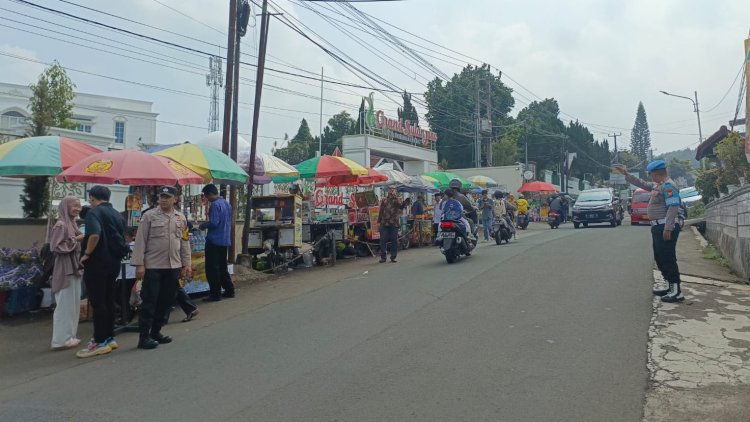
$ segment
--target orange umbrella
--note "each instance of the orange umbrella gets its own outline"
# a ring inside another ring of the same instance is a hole
[[[518,192],[560,192],[554,185],[544,182],[540,181],[535,181],[533,182],[529,182],[522,185],[518,190]]]

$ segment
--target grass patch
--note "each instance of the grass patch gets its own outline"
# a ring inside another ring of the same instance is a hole
[[[726,268],[731,269],[728,259],[724,257],[718,249],[714,246],[710,244],[704,248],[703,252],[704,258],[714,261],[720,265]]]

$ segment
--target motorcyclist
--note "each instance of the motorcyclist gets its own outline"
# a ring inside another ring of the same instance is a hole
[[[523,194],[519,194],[519,198],[516,202],[516,205],[518,213],[524,215],[528,213],[529,208],[529,204],[527,200],[525,198]]]
[[[460,221],[464,228],[465,233],[473,239],[470,222],[464,216],[465,210],[462,204],[457,198],[453,189],[447,189],[445,192],[445,199],[442,208],[443,212],[442,217],[443,221]]]
[[[463,207],[465,213],[470,223],[472,223],[470,232],[473,234],[474,232],[474,226],[478,224],[478,215],[477,211],[468,198],[464,194],[460,192],[462,185],[461,181],[457,179],[452,179],[449,184],[450,190],[452,190],[454,194],[454,198],[460,202]]]
[[[495,219],[498,220],[502,218],[505,221],[507,226],[510,230],[511,234],[515,234],[515,228],[512,222],[512,214],[509,209],[509,205],[504,198],[503,193],[499,191],[495,191],[493,195],[495,199],[494,204],[494,211]]]
[[[558,218],[561,222],[562,220],[562,216],[564,204],[563,205],[563,200],[562,196],[560,196],[556,195],[552,197],[549,205],[550,211],[558,214]]]

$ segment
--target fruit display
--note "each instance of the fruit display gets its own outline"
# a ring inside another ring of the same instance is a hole
[[[28,287],[34,285],[38,278],[42,273],[42,263],[39,256],[41,251],[36,243],[31,249],[24,249],[0,248],[0,290],[11,290],[19,288]]]

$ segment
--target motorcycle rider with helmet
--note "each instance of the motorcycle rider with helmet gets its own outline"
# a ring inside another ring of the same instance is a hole
[[[460,191],[462,185],[461,181],[457,179],[450,180],[449,187],[451,191],[452,189],[454,199],[460,202],[463,207],[465,213],[468,220],[470,224],[470,230],[469,234],[473,239],[474,235],[474,228],[478,223],[478,216],[476,208],[472,204],[470,200]]]

